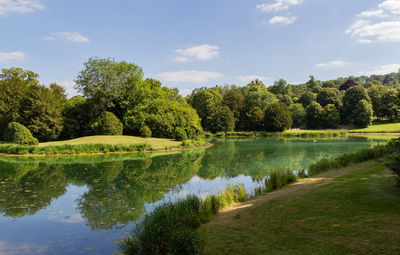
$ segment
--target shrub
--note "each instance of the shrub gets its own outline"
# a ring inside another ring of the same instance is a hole
[[[29,145],[36,145],[38,144],[38,140],[32,136],[31,132],[24,126],[16,122],[12,122],[10,123],[9,123],[5,131],[4,132],[4,141],[8,143],[22,144]]]
[[[123,125],[121,122],[113,113],[109,112],[104,112],[93,125],[94,132],[98,135],[122,135],[123,131]]]
[[[211,132],[205,132],[204,135],[206,138],[212,138],[212,136],[213,136]]]
[[[386,158],[386,164],[389,168],[392,171],[400,177],[400,138],[396,138],[398,139],[394,139],[388,143],[388,154]]]
[[[289,107],[282,103],[277,102],[279,103],[275,103],[268,105],[265,111],[264,118],[264,127],[266,131],[277,132],[281,132],[286,130],[290,128],[293,122],[292,120],[291,113],[289,110]]]
[[[152,132],[148,126],[142,126],[139,131],[139,135],[142,137],[147,138],[152,136]]]
[[[185,130],[179,127],[175,129],[174,135],[174,139],[178,141],[183,141],[188,139],[187,134]]]

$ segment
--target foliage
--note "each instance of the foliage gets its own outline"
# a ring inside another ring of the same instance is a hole
[[[370,98],[369,97],[366,89],[360,86],[354,86],[348,89],[347,89],[345,94],[343,98],[343,114],[342,119],[348,122],[351,122],[355,117],[353,112],[361,100],[365,100],[369,103],[370,102]]]
[[[139,134],[141,137],[148,138],[152,136],[152,132],[149,127],[145,125],[146,126],[142,126],[139,131]]]
[[[210,119],[212,120],[212,124],[209,127],[209,131],[216,133],[217,132],[221,131],[226,132],[233,131],[235,127],[235,120],[233,112],[230,110],[228,106],[219,106],[212,115]]]
[[[269,105],[265,111],[264,118],[264,129],[267,131],[278,132],[282,132],[290,128],[292,124],[292,119],[291,114],[289,110],[289,107],[279,102]]]
[[[157,99],[145,105],[140,105],[134,109],[127,112],[128,113],[124,116],[125,132],[127,134],[134,135],[138,135],[141,127],[145,125],[149,127],[152,132],[152,137],[169,138],[174,138],[174,133],[177,128],[182,128],[190,139],[203,133],[203,130],[201,125],[199,116],[194,109],[190,107],[187,103],[168,100],[166,99]]]
[[[63,129],[60,135],[61,139],[71,139],[80,137],[88,135],[92,133],[90,127],[91,117],[90,117],[87,109],[90,108],[87,101],[81,96],[79,95],[73,97],[66,101],[64,108],[62,112],[63,120]]]
[[[317,95],[314,93],[309,91],[302,93],[298,101],[298,103],[300,103],[304,106],[302,107],[306,107],[311,104],[311,103],[316,101]]]
[[[324,110],[323,109],[317,102],[312,102],[306,109],[306,123],[308,128],[315,129],[320,127],[321,126],[321,122]]]
[[[212,131],[213,129],[214,120],[212,117],[217,109],[221,104],[223,100],[221,95],[217,91],[210,89],[202,89],[198,90],[194,90],[192,94],[188,100],[189,104],[196,110],[198,114],[201,119],[201,126],[207,131]]]
[[[391,140],[388,144],[388,154],[386,158],[386,164],[389,168],[392,171],[400,177],[400,138],[399,138]]]
[[[353,122],[356,127],[364,128],[367,127],[372,124],[372,120],[373,114],[372,105],[365,100],[361,100],[357,105],[353,112],[354,119]]]
[[[96,135],[122,135],[123,131],[123,125],[119,119],[111,112],[103,112],[97,120],[93,125],[92,128],[94,131]]]
[[[348,90],[348,89],[359,85],[352,79],[348,79],[347,81],[340,86],[340,90]]]
[[[292,115],[293,124],[291,125],[295,128],[299,128],[305,125],[306,115],[306,111],[302,105],[298,103],[290,106],[290,110]]]
[[[32,135],[28,128],[16,122],[10,122],[4,132],[4,141],[7,143],[12,143],[24,145],[36,145],[38,144],[38,140],[32,136]]]
[[[264,126],[264,113],[262,109],[258,107],[252,107],[246,114],[246,115],[249,125],[253,128],[250,130],[258,131],[262,130]]]
[[[243,109],[245,105],[245,103],[243,95],[236,91],[232,89],[231,89],[227,91],[223,97],[223,104],[227,105],[232,112],[233,112],[235,119],[239,119],[238,118]]]
[[[39,81],[37,79],[39,75],[31,71],[20,69],[22,68],[12,68],[10,69],[2,69],[2,73],[0,75],[0,137],[2,137],[5,129],[10,122],[17,121],[21,121],[21,117],[20,115],[23,108],[22,103],[27,96],[29,91],[30,87],[34,85],[38,85]]]
[[[174,134],[174,139],[178,141],[181,141],[189,139],[187,137],[186,131],[180,127],[179,127],[175,129]]]
[[[333,129],[338,127],[340,120],[340,115],[336,107],[332,104],[329,104],[325,106],[323,111],[322,120],[323,126],[326,128],[333,128]]]
[[[338,90],[335,88],[323,88],[318,94],[316,100],[323,108],[329,104],[333,104],[338,110],[340,106],[341,108],[342,102],[342,95],[339,90]]]

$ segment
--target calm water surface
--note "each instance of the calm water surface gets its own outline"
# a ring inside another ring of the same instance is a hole
[[[249,194],[262,185],[262,180],[271,170],[297,170],[304,169],[317,160],[329,156],[337,156],[347,152],[354,152],[387,141],[362,138],[347,138],[328,140],[271,140],[265,139],[217,140],[215,147],[204,150],[187,151],[165,155],[116,155],[48,158],[26,158],[0,157],[0,254],[111,254],[118,250],[117,240],[126,237],[139,217],[159,204],[166,201],[173,201],[190,193],[203,197],[207,194],[221,192],[227,184],[243,183]]]

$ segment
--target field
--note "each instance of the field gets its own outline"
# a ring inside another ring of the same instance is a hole
[[[227,209],[221,212],[216,219],[203,226],[200,231],[206,241],[206,254],[400,254],[400,235],[398,231],[400,227],[400,188],[393,174],[379,163],[370,161],[346,168],[331,171],[305,180],[280,190],[261,196],[249,201]]]
[[[156,138],[146,138],[131,136],[86,136],[88,137],[83,137],[65,141],[60,141],[41,143],[38,145],[41,147],[51,146],[66,145],[71,145],[94,144],[110,144],[114,145],[121,144],[125,145],[140,144],[148,144],[152,148],[156,150],[161,149],[167,147],[179,147],[181,144],[181,142],[173,140],[168,139]]]
[[[400,123],[391,123],[389,124],[374,124],[366,128],[362,129],[356,129],[350,130],[350,133],[400,133]]]

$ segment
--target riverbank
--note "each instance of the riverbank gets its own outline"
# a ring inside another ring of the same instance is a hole
[[[0,155],[15,156],[28,156],[32,157],[41,156],[62,156],[115,154],[163,151],[171,151],[186,150],[196,148],[207,148],[213,145],[206,142],[202,139],[188,140],[180,142],[168,139],[156,138],[145,138],[129,136],[89,136],[65,141],[61,141],[42,143],[36,146],[9,144],[0,144]]]
[[[355,129],[349,130],[349,133],[376,133],[374,134],[380,133],[399,134],[400,132],[400,123],[389,123],[387,124],[374,124],[366,128],[362,129]]]
[[[398,254],[400,250],[400,235],[396,232],[400,227],[400,190],[395,177],[384,165],[373,161],[369,161],[348,167],[330,171],[302,180],[283,189],[262,195],[246,202],[224,208],[215,219],[202,226],[199,231],[205,240],[205,254],[347,254],[351,253],[362,254]]]
[[[213,136],[220,137],[236,138],[243,137],[271,137],[294,138],[324,138],[339,137],[343,137],[348,135],[348,130],[288,130],[283,132],[261,132],[263,131],[257,132],[236,132],[218,133]]]

